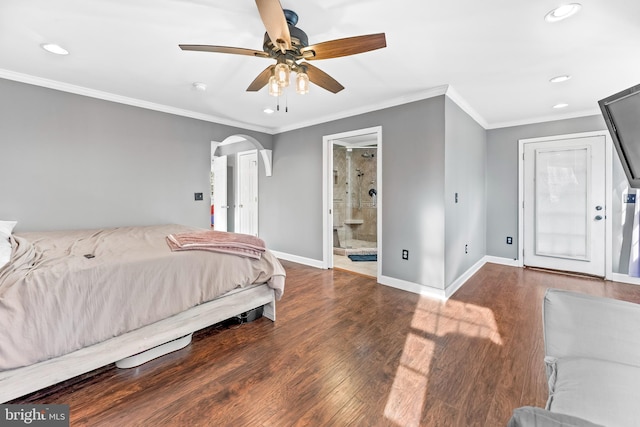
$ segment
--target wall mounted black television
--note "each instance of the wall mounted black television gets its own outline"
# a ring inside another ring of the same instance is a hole
[[[610,133],[631,188],[640,188],[640,84],[598,101],[599,105]]]

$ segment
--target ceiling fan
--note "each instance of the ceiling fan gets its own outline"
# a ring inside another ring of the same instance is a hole
[[[260,73],[246,90],[252,92],[258,91],[268,84],[270,95],[280,96],[284,88],[288,86],[291,72],[296,73],[296,92],[302,94],[309,92],[309,81],[333,93],[337,93],[345,88],[329,75],[306,61],[326,59],[352,55],[386,47],[386,41],[384,33],[343,38],[309,45],[306,33],[297,27],[298,15],[289,9],[283,10],[279,0],[255,0],[258,10],[266,29],[262,51],[234,47],[207,45],[197,45],[179,44],[180,49],[187,51],[198,51],[244,55],[275,59],[277,63],[269,66]]]

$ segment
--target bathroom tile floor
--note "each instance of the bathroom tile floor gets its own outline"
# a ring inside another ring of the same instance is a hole
[[[356,272],[356,273],[377,278],[377,262],[373,261],[356,262],[352,261],[346,256],[334,254],[333,258],[334,264],[334,268]]]

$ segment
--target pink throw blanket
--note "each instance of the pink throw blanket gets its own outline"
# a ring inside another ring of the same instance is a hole
[[[201,250],[225,253],[257,259],[261,258],[262,254],[265,250],[265,245],[263,240],[257,237],[245,234],[216,231],[213,230],[209,231],[201,231],[170,234],[167,237],[167,242],[172,251],[193,250]]]

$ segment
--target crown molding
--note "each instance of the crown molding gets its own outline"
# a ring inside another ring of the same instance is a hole
[[[325,115],[309,121],[299,122],[295,124],[272,129],[272,133],[276,134],[317,125],[354,116],[384,109],[396,106],[447,94],[448,85],[443,85],[388,100],[384,102],[376,104],[369,104],[365,106],[345,111],[331,115]]]
[[[451,85],[443,85],[421,91],[408,95],[391,99],[382,103],[369,105],[365,107],[349,110],[333,115],[320,117],[312,121],[302,122],[292,125],[275,129],[275,133],[280,133],[324,123],[350,117],[357,115],[418,101],[444,95],[448,97],[459,107],[481,126],[485,129],[491,128],[489,124]]]
[[[597,108],[564,114],[556,114],[520,120],[492,123],[487,122],[451,85],[442,85],[387,100],[377,104],[372,104],[330,115],[319,116],[315,119],[277,128],[264,127],[220,117],[119,95],[49,79],[34,76],[4,69],[0,69],[0,78],[48,88],[61,91],[108,101],[161,112],[264,133],[272,135],[338,120],[354,116],[444,95],[450,99],[486,130],[517,126],[597,115],[602,114]]]
[[[487,122],[461,95],[449,84],[446,91],[447,98],[448,97],[459,107],[473,119],[481,126],[485,129],[485,130],[489,128],[489,124]]]
[[[89,97],[118,103],[171,114],[240,128],[270,134],[274,133],[272,129],[257,126],[247,123],[223,118],[215,116],[155,103],[128,97],[75,85],[16,72],[4,69],[0,69],[0,78],[29,84]]]
[[[555,121],[577,118],[597,115],[601,115],[601,111],[598,109],[591,109],[589,110],[583,110],[575,112],[563,114],[556,114],[520,120],[494,123],[487,127],[486,128],[487,130],[519,126]]]

